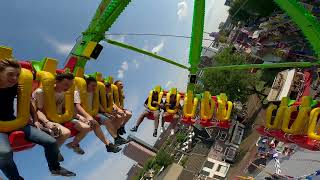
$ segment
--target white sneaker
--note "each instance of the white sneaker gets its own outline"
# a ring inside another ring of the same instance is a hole
[[[175,134],[174,129],[171,129],[170,135],[174,135]]]
[[[160,128],[160,133],[163,133],[164,131],[163,127]]]

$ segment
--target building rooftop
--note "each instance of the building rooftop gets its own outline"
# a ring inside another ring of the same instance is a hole
[[[182,172],[183,171],[183,167],[181,165],[174,163],[172,164],[163,171],[157,178],[157,180],[177,180]]]
[[[194,179],[196,176],[194,172],[184,169],[180,175],[178,179],[179,180],[194,180]]]
[[[155,153],[157,153],[158,149],[157,149],[153,147],[149,144],[142,140],[136,137],[131,134],[126,138],[130,141],[132,141],[142,146],[151,151]]]
[[[132,180],[137,176],[139,175],[140,171],[142,171],[143,167],[142,167],[137,164],[135,164],[135,166],[134,164],[128,172],[127,175],[127,180]]]

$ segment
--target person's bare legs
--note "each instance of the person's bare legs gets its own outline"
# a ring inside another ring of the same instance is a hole
[[[113,119],[112,120],[106,121],[105,121],[103,125],[105,126],[107,130],[113,138],[116,138],[118,136],[117,133],[117,128],[118,130],[120,126],[117,125],[120,123],[115,122],[117,123],[111,122],[113,121],[117,121]]]
[[[141,123],[142,123],[144,119],[149,113],[148,111],[144,111],[139,117],[136,123],[136,127],[139,127]]]
[[[93,123],[92,127],[93,125],[93,130],[97,138],[98,137],[105,145],[109,145],[110,143],[109,141],[105,136],[98,122],[94,120],[91,120],[92,125]]]
[[[160,112],[158,109],[157,111],[153,111],[154,121],[154,128],[153,137],[157,137],[157,131],[159,123]]]
[[[125,109],[124,111],[123,109],[125,116],[124,117],[124,121],[122,126],[123,126],[130,120],[132,116],[132,112],[129,111]]]
[[[79,132],[75,137],[73,140],[72,144],[74,145],[78,145],[80,142],[91,130],[90,126],[82,122],[77,120],[78,121],[74,121],[71,123],[74,123],[74,128]]]
[[[58,128],[59,130],[60,128],[61,133],[59,137],[57,138],[56,139],[58,146],[61,147],[70,136],[71,135],[71,131],[67,128],[61,125],[62,124],[54,123]]]
[[[157,110],[158,111],[153,111],[153,115],[155,119],[154,120],[154,128],[156,131],[159,125],[160,112]]]

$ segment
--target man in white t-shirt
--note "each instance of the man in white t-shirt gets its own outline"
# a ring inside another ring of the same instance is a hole
[[[33,93],[33,97],[35,101],[37,112],[39,119],[44,125],[47,128],[52,130],[56,132],[58,131],[56,139],[60,148],[64,142],[69,138],[71,133],[69,129],[58,123],[56,123],[46,117],[46,111],[44,107],[44,92],[42,88],[37,88]],[[70,73],[65,73],[56,75],[56,81],[54,89],[55,89],[55,95],[54,99],[56,103],[56,109],[58,114],[63,114],[65,110],[65,101],[64,94],[73,84],[74,76]],[[67,147],[72,149],[78,154],[83,154],[85,153],[79,145],[80,141],[85,137],[90,130],[90,126],[75,119],[69,119],[74,125],[75,129],[79,132],[75,137],[72,142],[68,143]],[[60,153],[59,157],[60,161],[64,161],[62,156]]]
[[[102,130],[100,127],[99,123],[82,107],[81,102],[80,94],[78,90],[77,89],[74,93],[75,114],[75,118],[84,123],[88,124],[93,130],[95,134],[105,145],[108,152],[112,152],[116,153],[120,151],[121,149],[122,148],[118,147],[111,143],[109,141],[104,135]],[[88,107],[88,109],[91,110],[93,109],[94,97],[94,91],[95,93],[97,87],[97,83],[96,79],[92,77],[91,77],[86,78],[88,96],[87,97],[88,103],[87,101]],[[98,114],[100,123],[109,125],[108,118],[99,118],[103,115]]]

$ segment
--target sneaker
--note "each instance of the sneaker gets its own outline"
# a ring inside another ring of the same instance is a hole
[[[120,131],[124,134],[126,134],[127,133],[124,126],[120,128]]]
[[[77,145],[73,145],[72,142],[68,143],[66,146],[70,149],[74,149],[72,150],[78,154],[82,155],[85,154],[84,150],[81,148],[79,144]]]
[[[59,152],[58,156],[58,160],[59,162],[63,162],[64,160],[64,158],[60,152]]]
[[[107,152],[110,152],[117,153],[123,149],[119,147],[118,147],[111,143],[108,145],[106,145]]]
[[[171,129],[170,134],[170,135],[174,135],[175,133],[174,129]]]
[[[153,135],[153,137],[157,137],[157,129],[155,129]]]
[[[59,167],[59,168],[55,170],[51,170],[51,174],[55,176],[65,176],[67,177],[76,176],[76,174],[62,167]]]
[[[129,141],[120,136],[119,136],[114,139],[115,145],[116,146],[118,146],[128,143]]]
[[[123,135],[123,133],[120,127],[117,131],[118,136],[119,135]]]
[[[130,130],[130,131],[135,132],[137,132],[138,128],[139,127],[135,126],[131,129]]]
[[[160,133],[163,133],[164,132],[164,128],[162,126],[160,129]]]

